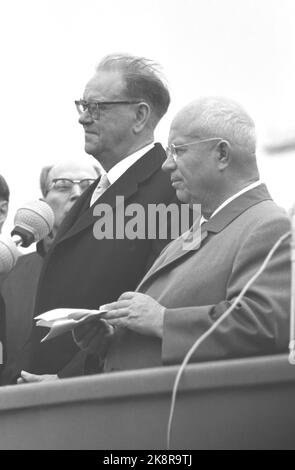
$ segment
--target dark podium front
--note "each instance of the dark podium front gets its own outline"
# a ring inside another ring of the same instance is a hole
[[[63,380],[49,383],[5,387],[0,388],[0,449],[102,449],[106,450],[133,449],[165,449],[167,426],[172,387],[178,367],[165,367]],[[247,359],[203,363],[188,366],[183,377],[177,399],[172,432],[171,447],[179,450],[208,449],[295,449],[295,366],[289,366],[286,355]]]

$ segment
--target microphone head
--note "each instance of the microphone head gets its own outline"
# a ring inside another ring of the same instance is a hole
[[[7,273],[12,270],[12,269],[15,265],[20,254],[15,244],[12,239],[1,234],[0,235],[0,273]]]
[[[27,202],[26,204],[17,210],[14,220],[14,229],[12,233],[20,236],[23,241],[21,246],[28,247],[31,243],[40,241],[48,235],[52,230],[54,223],[54,214],[51,208],[43,199]]]

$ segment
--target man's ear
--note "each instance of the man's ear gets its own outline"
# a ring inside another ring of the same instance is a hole
[[[222,141],[218,143],[217,149],[218,153],[217,152],[218,163],[218,167],[220,171],[222,171],[226,168],[227,168],[229,164],[231,159],[231,155],[230,153],[231,147],[229,142],[225,140],[222,140]]]
[[[8,213],[8,201],[0,201],[0,223],[1,227],[2,225],[5,221],[7,217]]]
[[[150,106],[145,102],[142,102],[136,105],[136,119],[134,124],[133,129],[136,134],[140,132],[146,127],[147,123],[149,120],[151,112]]]

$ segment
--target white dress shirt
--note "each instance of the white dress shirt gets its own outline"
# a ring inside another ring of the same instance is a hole
[[[109,181],[111,185],[125,173],[135,162],[141,158],[149,151],[153,148],[154,144],[154,142],[153,142],[149,144],[130,155],[120,161],[115,165],[106,173]],[[96,191],[97,187],[93,190]],[[99,182],[97,186],[98,187],[99,186]],[[94,203],[92,202],[91,206]]]

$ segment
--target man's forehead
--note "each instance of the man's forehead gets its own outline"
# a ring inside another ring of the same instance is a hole
[[[178,113],[174,119],[171,125],[169,135],[169,139],[172,143],[176,139],[181,141],[187,141],[193,138],[201,138],[201,132],[200,127],[198,122],[199,120],[197,114],[192,112],[193,111],[188,109]]]
[[[90,79],[86,85],[83,97],[87,99],[109,100],[121,96],[124,89],[124,81],[122,77],[122,74],[118,71],[101,70],[96,72],[94,76]]]
[[[171,143],[175,143],[179,144],[188,141],[193,138],[193,136],[197,134],[196,128],[189,123],[187,123],[189,124],[176,122],[171,125],[169,135],[169,140]]]
[[[93,166],[89,164],[80,164],[75,162],[67,163],[56,164],[50,171],[48,177],[51,180],[55,178],[67,178],[74,179],[93,178],[97,179],[97,174]]]

